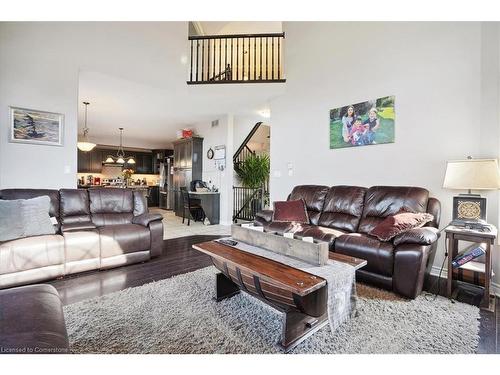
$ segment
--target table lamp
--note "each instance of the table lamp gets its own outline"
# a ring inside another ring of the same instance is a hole
[[[482,197],[478,194],[472,194],[471,190],[496,190],[500,188],[500,175],[497,159],[473,159],[469,156],[467,160],[448,161],[444,180],[443,187],[448,189],[467,190],[467,194],[460,194],[453,198],[453,218],[452,225],[485,224],[486,214],[486,198]]]

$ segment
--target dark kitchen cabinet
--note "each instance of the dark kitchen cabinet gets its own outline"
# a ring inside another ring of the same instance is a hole
[[[78,154],[77,163],[78,173],[102,173],[102,165],[108,156],[112,156],[116,157],[116,151],[111,149],[103,149],[95,148],[88,152],[83,152],[78,149]],[[138,174],[152,174],[159,173],[159,166],[156,166],[154,162],[155,154],[151,152],[125,151],[125,155],[128,157],[133,157],[136,163],[134,164],[125,163],[124,168],[129,168],[134,170]],[[154,170],[158,168],[158,173]]]
[[[159,187],[157,186],[152,186],[149,191],[148,202],[148,207],[158,207],[159,205]]]
[[[134,158],[136,162],[135,166],[131,166],[135,171],[138,174],[152,174],[154,173],[153,168],[153,153],[149,152],[136,152]]]
[[[78,173],[101,173],[102,169],[102,150],[94,148],[92,151],[84,152],[78,149],[77,164],[77,169]]]

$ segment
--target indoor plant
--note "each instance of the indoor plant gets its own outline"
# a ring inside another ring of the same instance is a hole
[[[267,205],[268,201],[268,192],[267,185],[270,173],[270,159],[268,154],[251,154],[242,162],[240,164],[236,171],[239,178],[243,186],[254,189],[263,188],[264,196],[264,205]],[[256,199],[253,203],[254,204],[258,203]]]

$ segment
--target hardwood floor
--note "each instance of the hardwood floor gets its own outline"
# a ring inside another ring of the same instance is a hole
[[[48,282],[58,290],[64,305],[71,304],[86,299],[100,296],[128,288],[138,286],[202,268],[212,264],[210,257],[190,248],[194,244],[218,238],[221,236],[203,235],[169,239],[164,241],[163,254],[159,257],[146,262],[103,271],[93,271]],[[500,330],[500,314],[496,313],[500,310],[500,299],[497,298],[495,312],[481,310],[480,330],[479,334],[480,338],[478,353],[500,353]],[[443,293],[445,288],[441,286]]]
[[[168,278],[176,275],[193,271],[211,265],[210,257],[191,248],[193,244],[220,238],[220,236],[206,235],[191,236],[165,240],[162,255],[147,262],[101,271],[92,271],[48,282],[57,289],[64,305],[99,296],[125,289]]]

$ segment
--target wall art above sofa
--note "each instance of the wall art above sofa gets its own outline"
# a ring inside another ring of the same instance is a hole
[[[389,143],[394,143],[395,135],[395,112],[394,108],[395,96],[387,96],[359,103],[348,105],[330,110],[330,149]]]

